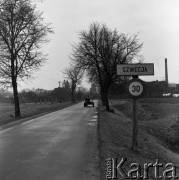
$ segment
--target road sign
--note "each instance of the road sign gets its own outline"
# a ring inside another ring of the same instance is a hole
[[[129,81],[128,90],[128,92],[129,96],[133,98],[133,128],[132,145],[132,149],[136,149],[138,145],[138,139],[137,141],[138,131],[138,127],[137,112],[136,113],[137,109],[137,99],[141,97],[143,95],[144,89],[143,81],[137,78],[133,78],[133,79]]]
[[[141,97],[143,95],[144,89],[143,81],[139,79],[135,78],[133,79],[129,82],[128,89],[129,96],[133,98],[133,99],[137,99]]]
[[[146,63],[142,64],[138,63],[139,64],[118,64],[117,67],[117,75],[124,76],[133,76],[133,78],[134,79],[130,80],[128,87],[128,92],[129,96],[133,98],[133,128],[132,145],[132,149],[135,149],[137,146],[138,142],[137,141],[138,129],[137,112],[136,114],[137,99],[141,97],[143,95],[144,91],[143,81],[139,79],[138,80],[138,76],[150,75],[154,75],[154,64],[152,63]]]
[[[117,67],[117,75],[126,76],[132,76],[139,75],[137,76],[143,75],[141,76],[150,75],[154,75],[154,64],[152,63],[145,63],[141,64],[137,63],[139,64],[118,64]]]

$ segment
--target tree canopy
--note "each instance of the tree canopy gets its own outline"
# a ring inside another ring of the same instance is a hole
[[[79,85],[81,82],[83,75],[83,71],[79,68],[73,65],[72,65],[64,70],[64,73],[66,77],[70,82],[70,86],[71,92],[72,102],[75,102],[74,95],[74,93],[76,89],[77,85]]]
[[[19,106],[18,97],[17,84],[18,80],[22,80],[26,77],[30,77],[33,71],[38,69],[46,60],[46,56],[40,51],[41,45],[47,41],[47,35],[53,32],[51,27],[43,22],[42,13],[36,12],[36,7],[31,0],[0,0],[0,83],[6,86],[11,86],[13,87],[15,106],[15,115],[20,117],[20,110]]]
[[[117,75],[117,64],[132,63],[133,59],[140,56],[138,54],[140,51],[143,43],[139,43],[138,35],[134,35],[130,36],[122,33],[118,33],[116,29],[111,31],[106,25],[97,23],[92,23],[90,26],[88,31],[81,31],[79,35],[79,43],[74,45],[74,49],[72,54],[72,58],[75,62],[79,68],[83,68],[86,71],[90,81],[98,84],[100,88],[101,94],[101,99],[104,105],[106,105],[106,109],[109,110],[108,95],[108,91],[111,84],[119,78]]]

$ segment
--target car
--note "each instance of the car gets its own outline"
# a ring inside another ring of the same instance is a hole
[[[91,105],[94,107],[94,102],[92,100],[91,101],[89,97],[87,97],[85,98],[84,107],[88,107],[86,106]]]

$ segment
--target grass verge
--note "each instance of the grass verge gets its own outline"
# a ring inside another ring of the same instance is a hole
[[[179,142],[178,144],[179,136],[179,123],[178,119],[179,109],[179,101],[174,100],[151,99],[143,99],[138,102],[138,114],[137,114],[139,125],[139,130],[138,139],[139,145],[136,151],[131,150],[132,128],[132,101],[126,100],[114,100],[110,102],[113,109],[114,109],[115,113],[110,113],[106,111],[104,107],[99,104],[99,122],[98,126],[99,138],[100,146],[99,144],[100,157],[101,180],[106,179],[107,168],[106,163],[107,163],[106,158],[118,158],[119,160],[122,158],[127,158],[127,160],[123,166],[124,170],[126,173],[132,163],[136,163],[140,164],[142,174],[144,171],[144,163],[155,163],[157,159],[165,166],[159,169],[160,175],[166,170],[166,164],[170,162],[174,164],[178,168],[179,166]],[[154,169],[150,168],[149,171],[149,179],[157,179],[154,173]],[[124,179],[119,173],[117,179]],[[179,175],[178,169],[177,170],[177,174]]]
[[[34,104],[22,104],[20,105],[21,111],[21,117],[19,118],[14,117],[14,106],[12,105],[1,105],[0,108],[0,125],[1,129],[2,129],[13,126],[13,125],[22,123],[22,122],[30,120],[30,119],[38,117],[64,108],[69,106],[74,105],[74,103],[68,102],[63,102],[65,103],[55,104]]]

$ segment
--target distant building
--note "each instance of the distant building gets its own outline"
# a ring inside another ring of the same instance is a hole
[[[170,83],[169,82],[168,87],[171,87],[176,88],[177,86],[178,85],[174,83]]]
[[[154,81],[150,82],[145,82],[145,97],[161,97],[163,96],[163,92],[164,94],[168,89],[168,83],[165,81]]]

